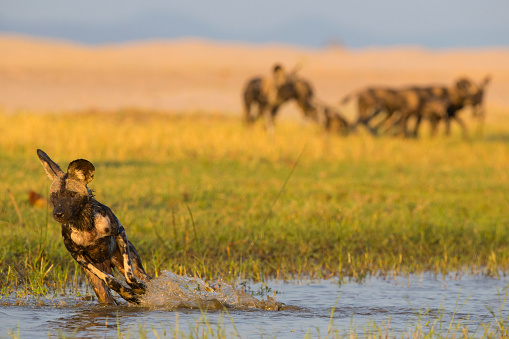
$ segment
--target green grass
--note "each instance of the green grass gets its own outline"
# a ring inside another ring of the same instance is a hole
[[[267,137],[260,125],[249,131],[241,125],[240,118],[205,115],[165,115],[148,112],[119,112],[45,115],[20,114],[0,116],[0,295],[20,289],[28,295],[40,295],[57,290],[81,277],[81,272],[63,246],[59,225],[51,218],[51,211],[29,206],[27,191],[33,190],[47,195],[50,183],[36,155],[36,149],[41,148],[65,170],[69,162],[78,158],[89,159],[96,167],[95,179],[89,184],[99,201],[111,207],[125,227],[150,274],[157,275],[162,269],[209,279],[217,277],[262,280],[268,277],[289,278],[300,275],[322,278],[334,276],[360,279],[371,274],[402,274],[430,271],[440,274],[452,271],[473,272],[491,275],[507,272],[509,260],[509,119],[501,113],[495,123],[487,124],[483,137],[474,134],[468,141],[461,138],[459,132],[452,136],[412,140],[384,137],[374,138],[363,133],[347,137],[325,136],[314,126],[287,121],[278,123],[274,138]]]

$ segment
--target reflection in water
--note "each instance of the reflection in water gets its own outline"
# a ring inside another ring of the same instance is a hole
[[[66,312],[69,310],[63,310],[61,316],[51,320],[46,323],[47,326],[57,333],[70,334],[74,337],[102,337],[107,333],[113,333],[117,331],[117,321],[121,318],[130,321],[134,321],[141,314],[138,312],[132,312],[129,307],[123,306],[118,307],[108,306],[101,306],[94,303],[90,305],[78,307],[72,310],[72,312]]]
[[[481,325],[489,326],[491,334],[496,334],[496,319],[503,320],[507,326],[509,317],[503,302],[509,277],[498,279],[472,276],[456,280],[449,278],[437,280],[432,276],[411,276],[402,283],[402,278],[397,281],[374,278],[366,279],[362,284],[354,283],[338,284],[337,280],[320,281],[272,282],[267,285],[277,293],[277,299],[288,305],[295,305],[299,308],[284,309],[276,312],[258,309],[247,306],[239,307],[242,303],[230,285],[210,287],[200,281],[165,274],[152,285],[142,306],[123,305],[118,307],[100,306],[96,302],[59,298],[47,299],[43,302],[31,301],[16,304],[16,299],[0,300],[0,337],[5,336],[19,324],[21,338],[45,338],[61,334],[78,338],[119,337],[119,333],[133,337],[140,337],[140,330],[149,337],[171,337],[175,334],[186,334],[195,333],[197,326],[206,331],[210,328],[215,333],[222,333],[228,337],[256,337],[260,336],[302,338],[308,334],[312,337],[325,337],[329,329],[343,336],[354,333],[360,336],[372,332],[399,337],[420,330],[424,333],[439,333],[446,334],[451,323],[453,332],[460,335],[467,330],[469,335],[482,336],[486,331]],[[220,305],[205,312],[193,307],[204,306],[212,299],[211,305]],[[180,289],[170,290],[176,279]],[[253,291],[259,290],[260,284],[250,285]],[[169,290],[175,295],[164,296]],[[225,309],[223,305],[235,307]],[[249,300],[259,300],[249,296]],[[187,308],[175,310],[182,306]]]

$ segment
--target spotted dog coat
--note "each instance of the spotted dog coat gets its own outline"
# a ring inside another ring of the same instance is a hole
[[[50,201],[54,207],[53,214],[54,219],[61,224],[63,241],[66,248],[74,259],[83,267],[88,280],[92,286],[100,303],[109,304],[117,304],[109,289],[116,292],[128,302],[139,303],[139,297],[146,291],[145,283],[152,279],[144,270],[139,256],[134,246],[129,242],[124,228],[110,208],[96,200],[92,192],[86,185],[93,179],[95,168],[89,161],[82,159],[75,160],[70,163],[66,173],[41,150],[37,150],[38,156],[45,170],[52,182],[50,190]],[[128,287],[114,277],[111,270],[115,267],[125,276]]]

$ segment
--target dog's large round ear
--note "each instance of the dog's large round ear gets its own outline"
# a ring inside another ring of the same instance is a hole
[[[276,73],[280,71],[283,71],[283,67],[280,64],[276,63],[273,67],[273,73]]]
[[[463,77],[456,79],[456,87],[463,90],[467,89],[471,84],[470,80],[467,78]]]
[[[38,148],[37,153],[37,154],[47,174],[51,180],[55,180],[55,178],[59,176],[64,174],[64,173],[58,165],[53,161],[50,158],[45,152],[39,149]]]
[[[95,172],[95,168],[93,164],[87,160],[83,159],[78,159],[71,162],[68,167],[67,172],[69,176],[75,179],[83,181],[86,184],[92,181]]]

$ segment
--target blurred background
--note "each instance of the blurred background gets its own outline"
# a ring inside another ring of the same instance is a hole
[[[251,2],[228,0],[206,1],[180,1],[148,0],[143,2],[114,0],[110,1],[21,0],[2,0],[0,4],[0,31],[11,32],[65,39],[84,43],[99,44],[151,39],[172,39],[192,36],[224,41],[239,41],[261,43],[272,42],[296,44],[302,46],[321,47],[333,44],[349,47],[410,44],[428,47],[471,47],[505,45],[509,44],[509,2],[502,0],[456,0],[442,1],[438,0],[416,1],[394,0],[381,1],[373,0],[349,1],[319,0],[311,2],[305,0],[279,1],[264,0]]]
[[[449,85],[460,76],[466,76],[478,83],[488,74],[492,77],[486,96],[487,106],[498,109],[509,106],[506,93],[509,88],[509,2],[502,0],[475,1],[471,0],[428,1],[378,0],[345,1],[317,0],[312,4],[308,1],[260,1],[252,2],[228,0],[179,2],[158,0],[126,1],[2,0],[0,4],[0,110],[8,112],[26,111],[67,112],[89,110],[115,110],[129,108],[170,112],[215,112],[238,115],[242,109],[240,96],[248,78],[269,75],[274,63],[280,63],[290,70],[297,69],[312,85],[318,99],[336,105],[347,94],[364,86]],[[292,103],[284,107],[280,118],[299,116]],[[347,115],[351,109],[343,107]]]

